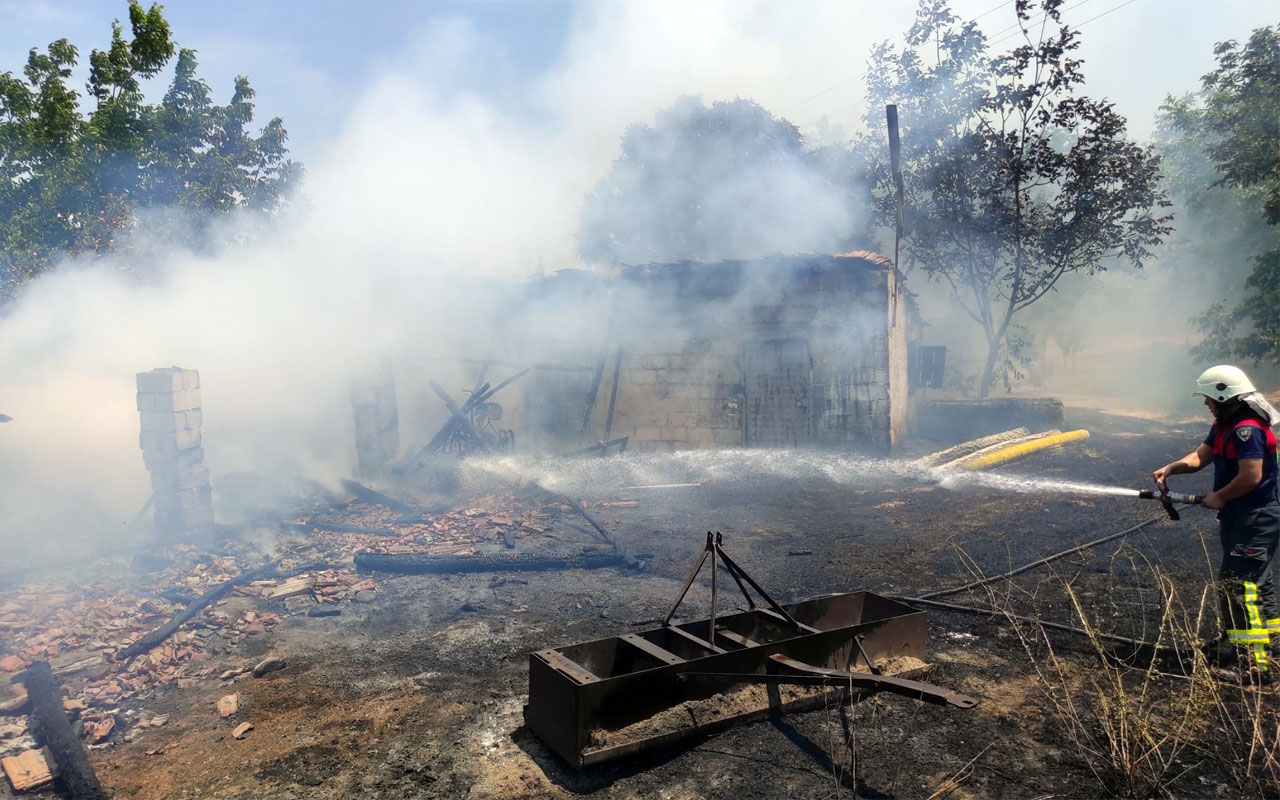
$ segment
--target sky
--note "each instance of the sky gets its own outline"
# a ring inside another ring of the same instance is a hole
[[[669,3],[571,2],[564,0],[382,1],[286,0],[176,0],[163,4],[178,43],[198,50],[202,75],[225,102],[236,74],[247,74],[256,90],[260,122],[281,115],[289,131],[294,155],[305,162],[319,156],[341,133],[354,105],[387,71],[442,70],[449,78],[433,85],[447,95],[475,95],[489,102],[523,108],[536,125],[548,79],[563,71],[594,44],[589,33],[621,24],[631,27],[613,39],[621,69],[665,71],[659,60],[680,66],[680,73],[628,107],[623,101],[618,126],[644,119],[682,93],[703,94],[707,100],[750,97],[801,126],[811,140],[835,139],[857,128],[862,114],[862,76],[870,45],[882,39],[898,40],[912,20],[915,3],[850,0],[778,4],[706,2]],[[1067,21],[1084,24],[1082,54],[1090,93],[1114,100],[1139,138],[1149,137],[1155,111],[1166,94],[1189,92],[1212,66],[1212,45],[1280,19],[1280,5],[1262,0],[1076,0],[1065,4]],[[106,46],[111,19],[128,17],[122,0],[0,0],[0,70],[19,70],[28,50],[64,36],[80,47],[83,62],[92,48]],[[999,41],[1013,21],[1012,2],[956,0],[952,7],[961,17],[976,18],[991,39]],[[737,36],[756,52],[756,59],[716,59],[717,45]],[[460,62],[441,43],[440,30],[464,31],[472,49]],[[157,81],[150,91],[158,98],[164,87]]]

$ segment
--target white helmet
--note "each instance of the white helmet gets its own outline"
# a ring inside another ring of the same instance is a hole
[[[1232,365],[1218,365],[1205,370],[1196,381],[1197,389],[1192,395],[1204,396],[1219,402],[1224,402],[1236,396],[1257,391],[1243,371]]]

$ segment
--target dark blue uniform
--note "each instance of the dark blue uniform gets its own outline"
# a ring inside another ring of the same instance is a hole
[[[1258,486],[1247,494],[1227,503],[1219,513],[1223,559],[1219,574],[1222,608],[1227,640],[1245,649],[1260,672],[1268,669],[1268,645],[1275,640],[1272,652],[1280,652],[1280,612],[1272,576],[1272,565],[1280,540],[1280,501],[1277,497],[1277,439],[1266,421],[1249,411],[1228,420],[1216,422],[1203,443],[1213,450],[1214,472],[1214,491],[1221,490],[1238,475],[1240,459],[1262,459],[1262,478]]]

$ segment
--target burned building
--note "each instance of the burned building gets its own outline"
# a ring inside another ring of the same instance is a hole
[[[611,438],[628,437],[631,449],[656,451],[737,446],[788,447],[846,447],[871,452],[886,452],[907,432],[907,317],[900,277],[889,260],[865,250],[837,255],[804,255],[709,263],[686,262],[625,267],[611,275],[568,270],[532,284],[507,327],[506,346],[535,368],[524,382],[520,416],[525,442],[541,450],[560,451]]]

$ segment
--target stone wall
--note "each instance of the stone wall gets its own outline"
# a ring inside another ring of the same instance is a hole
[[[204,465],[201,434],[202,416],[199,376],[197,371],[170,367],[137,374],[137,403],[141,426],[140,442],[144,463],[150,473],[157,532],[170,535],[188,535],[202,532],[212,527],[214,520],[209,472]]]

